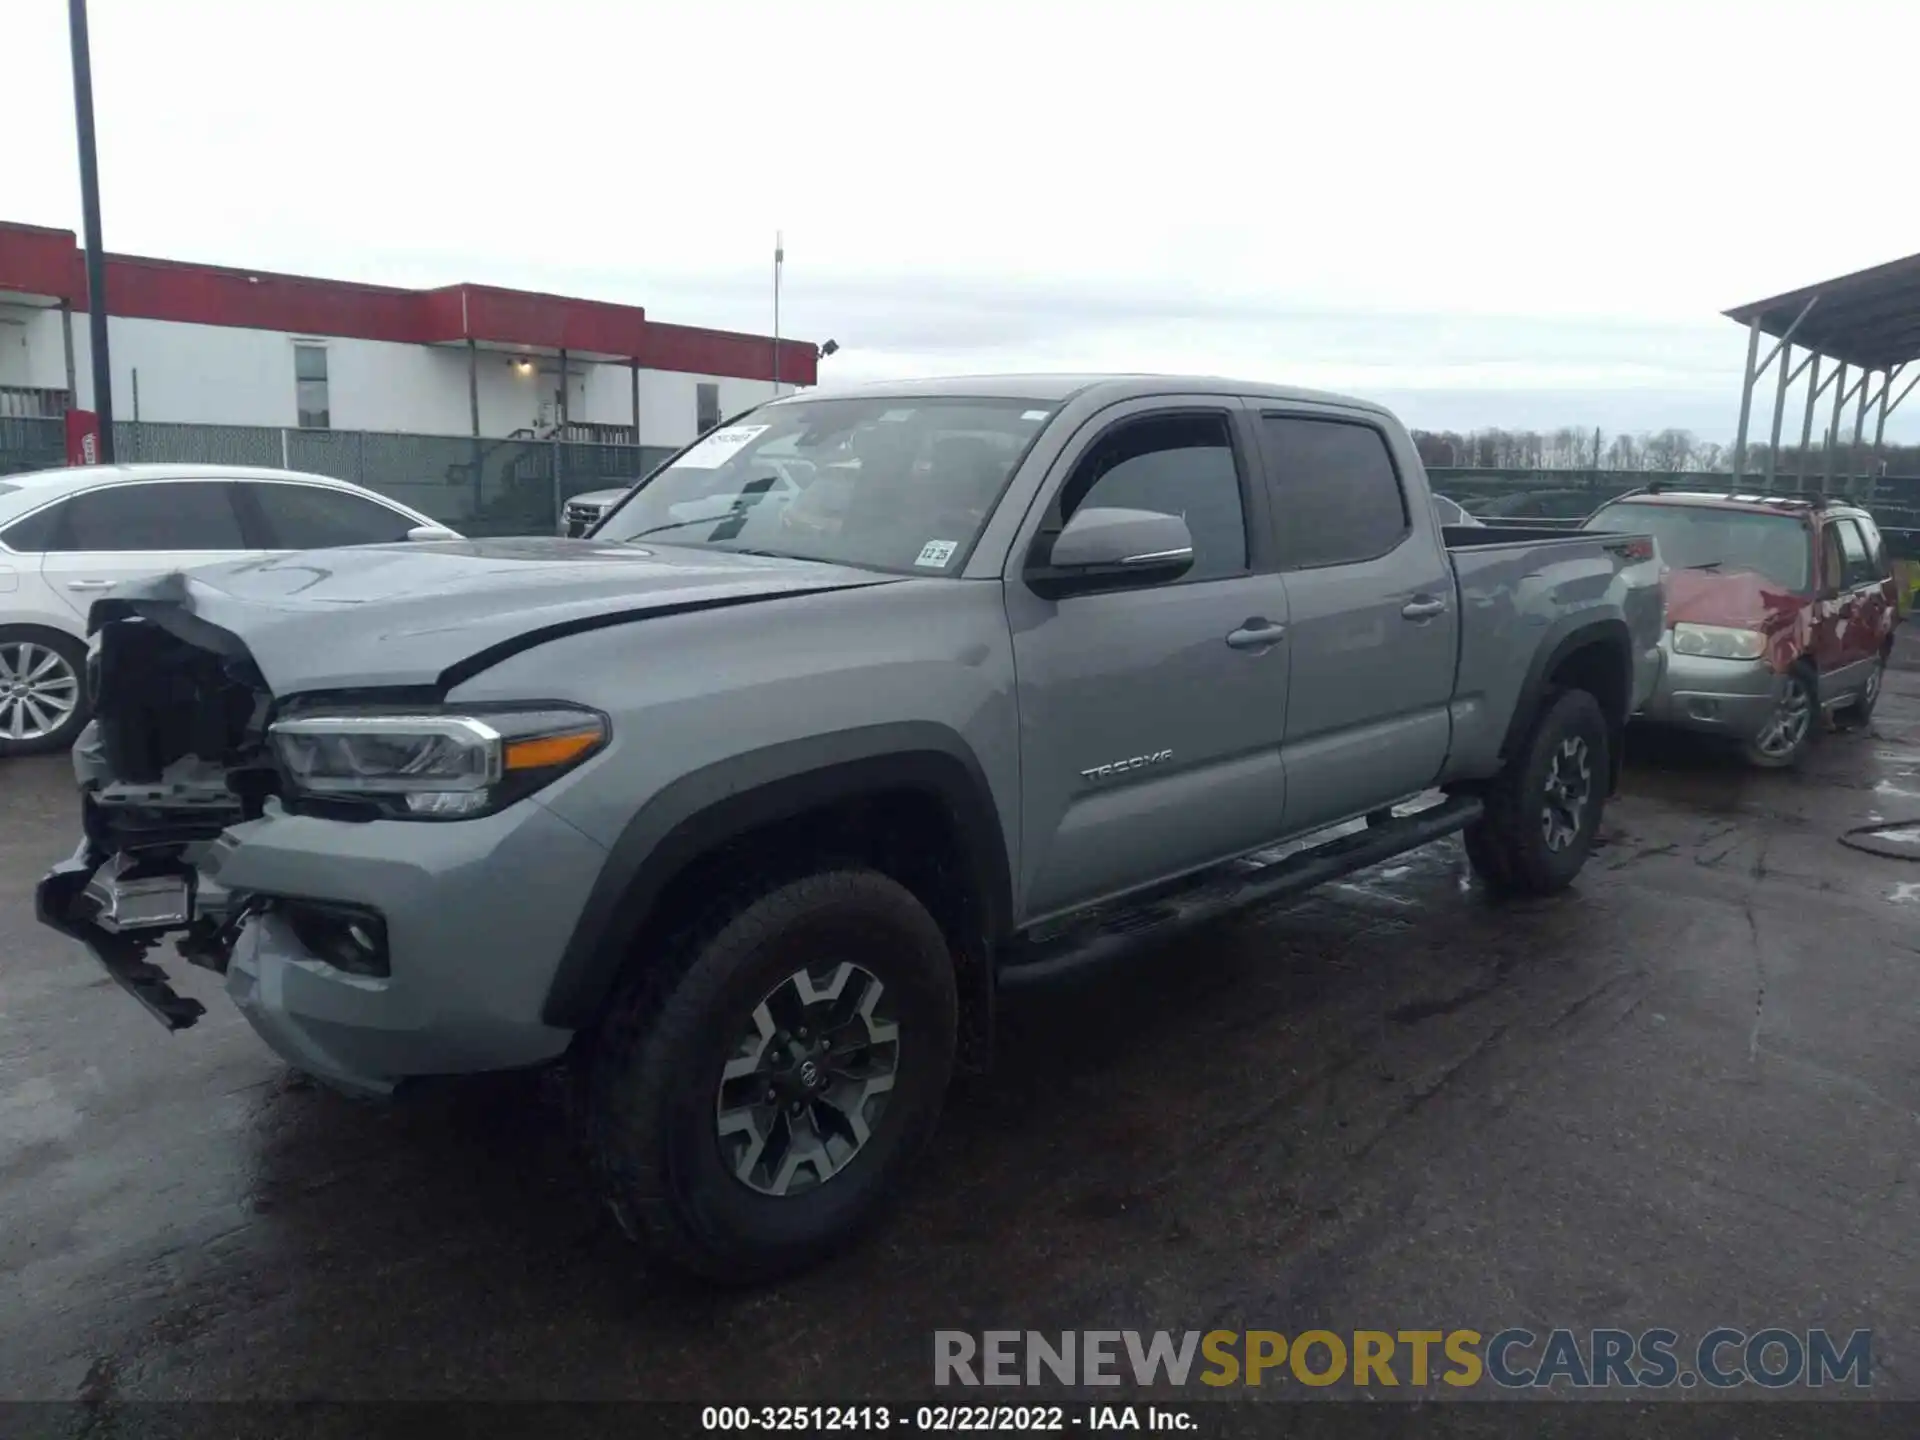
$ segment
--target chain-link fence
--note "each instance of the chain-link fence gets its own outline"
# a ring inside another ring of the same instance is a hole
[[[57,419],[0,417],[0,474],[54,467],[64,464],[66,453],[64,423]]]
[[[124,462],[220,463],[282,468],[336,476],[389,495],[468,535],[554,534],[563,501],[578,493],[632,484],[674,453],[670,447],[579,443],[526,439],[480,439],[412,434],[120,421],[115,426],[116,458]],[[1489,522],[1570,521],[1582,518],[1608,499],[1652,484],[1724,492],[1730,480],[1726,473],[1658,473],[1638,471],[1433,469],[1428,472],[1433,488]],[[1854,480],[1854,495],[1874,511],[1899,548],[1920,550],[1920,476]],[[59,419],[0,418],[0,474],[61,465],[65,455],[64,426]],[[1760,488],[1758,476],[1742,481],[1743,491]],[[1789,490],[1798,483],[1783,475],[1775,488]],[[1834,494],[1846,494],[1848,481],[1834,481]]]
[[[602,445],[519,439],[480,439],[363,432],[286,430],[284,456],[273,463],[289,469],[336,476],[378,490],[469,535],[555,533],[561,505],[573,494],[633,484],[674,452],[668,447]]]
[[[1427,471],[1433,489],[1489,523],[1525,523],[1536,520],[1569,521],[1583,518],[1608,500],[1655,484],[1667,489],[1727,493],[1732,481],[1727,472],[1683,472],[1535,470],[1520,471],[1434,467]],[[1873,512],[1884,530],[1902,532],[1897,542],[1902,549],[1920,549],[1920,477],[1885,476],[1833,480],[1827,488],[1833,497],[1853,499]],[[1774,493],[1820,490],[1818,478],[1801,481],[1788,474],[1775,477]],[[1758,493],[1766,489],[1762,476],[1746,475],[1737,487],[1741,493]]]
[[[146,422],[117,422],[114,428],[116,459],[123,463],[161,462],[247,465],[323,474],[347,480],[388,495],[468,535],[555,534],[560,507],[572,494],[633,484],[671,455],[673,447],[589,444],[527,439],[480,439],[409,434]],[[0,420],[0,474],[65,464],[64,428],[60,420]]]

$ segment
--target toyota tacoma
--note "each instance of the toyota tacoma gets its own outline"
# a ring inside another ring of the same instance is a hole
[[[1455,832],[1489,890],[1538,896],[1566,887],[1583,865],[1619,771],[1623,727],[1657,679],[1663,607],[1659,557],[1646,535],[1440,526],[1409,434],[1376,404],[1265,385],[1172,378],[1019,377],[910,383],[771,401],[703,437],[627,495],[587,536],[373,545],[248,560],[132,583],[92,606],[88,671],[97,716],[75,747],[83,838],[37,888],[37,909],[171,1029],[192,1026],[204,1007],[176,990],[160,946],[214,973],[260,1036],[292,1065],[344,1091],[381,1096],[413,1078],[565,1063],[593,1168],[620,1225],[667,1262],[720,1281],[761,1279],[814,1262],[873,1220],[930,1134],[953,1072],[990,1059],[996,991],[1341,875]],[[684,511],[682,491],[740,502]],[[791,480],[785,504],[753,501]]]

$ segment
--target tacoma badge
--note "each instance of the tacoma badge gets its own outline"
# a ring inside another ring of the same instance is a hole
[[[1173,752],[1168,749],[1082,770],[1080,773],[1084,779],[1091,780],[1105,779],[1118,774],[1163,763],[1171,760]]]

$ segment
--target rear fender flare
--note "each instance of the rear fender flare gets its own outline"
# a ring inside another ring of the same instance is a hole
[[[1550,676],[1570,654],[1597,643],[1613,651],[1621,672],[1621,691],[1626,706],[1606,714],[1610,745],[1609,791],[1616,786],[1623,762],[1624,736],[1632,694],[1632,637],[1626,622],[1618,617],[1595,618],[1579,613],[1564,616],[1548,627],[1531,660],[1501,746],[1502,760],[1511,760],[1527,737],[1544,702]]]

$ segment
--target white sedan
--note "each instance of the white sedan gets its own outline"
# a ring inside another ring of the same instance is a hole
[[[82,467],[0,476],[0,757],[69,747],[90,715],[84,680],[87,612],[94,599],[120,582],[219,561],[287,551],[407,540],[458,539],[456,532],[375,492],[330,477],[275,470],[209,465],[147,464]]]

